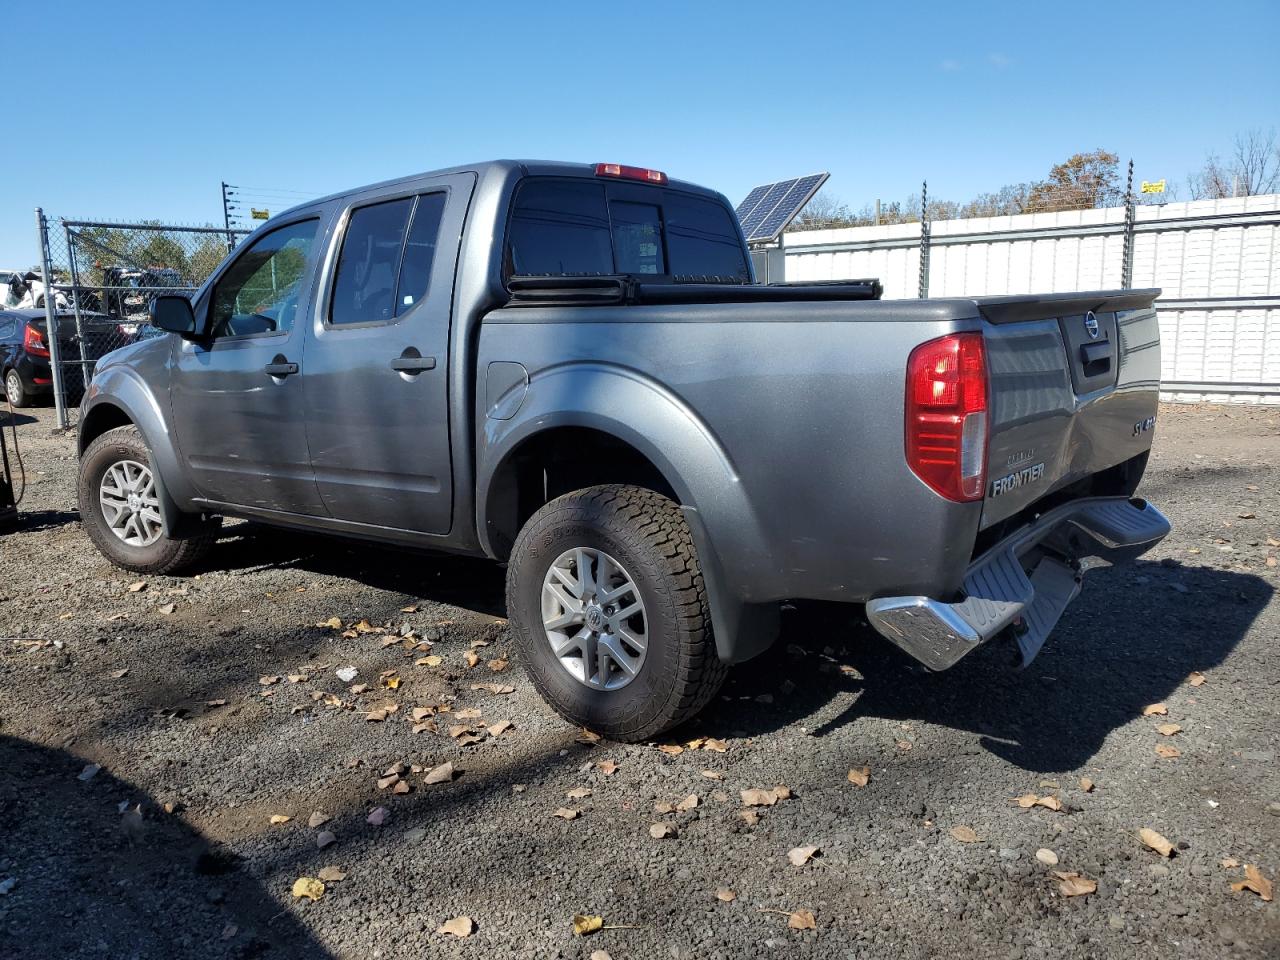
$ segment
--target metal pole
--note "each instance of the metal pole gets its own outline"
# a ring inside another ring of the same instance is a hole
[[[60,363],[59,333],[56,320],[55,293],[51,286],[52,275],[46,218],[39,206],[36,210],[36,216],[45,294],[45,304],[50,362],[52,372],[56,419],[59,427],[64,429],[69,425],[65,403],[62,369]]]
[[[224,225],[226,233],[226,238],[228,253],[234,249],[234,242],[231,230],[230,212],[228,198],[228,185],[225,181],[221,183],[222,199],[222,203],[224,211]]]
[[[1134,240],[1136,207],[1133,191],[1133,160],[1129,159],[1125,203],[1124,237],[1122,259],[1122,270],[1121,283],[1122,289],[1130,289],[1132,285],[1132,267]]]
[[[927,181],[923,181],[922,185],[921,204],[921,226],[919,268],[919,282],[918,297],[923,300],[929,297],[929,263],[930,241],[930,227],[927,210]]]
[[[72,278],[72,303],[76,326],[78,346],[81,362],[83,383],[82,388],[87,390],[91,377],[91,369],[89,360],[85,351],[85,338],[82,315],[79,301],[81,289],[74,242],[71,228],[64,224],[64,232],[66,240]]]

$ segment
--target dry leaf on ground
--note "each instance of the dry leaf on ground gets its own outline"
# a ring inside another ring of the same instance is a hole
[[[760,817],[759,813],[752,809],[738,810],[738,815],[743,819],[748,826],[755,826],[759,821]]]
[[[259,684],[263,686],[269,686],[277,684],[281,678],[280,676],[263,676],[259,678]]]
[[[695,794],[690,794],[675,804],[675,810],[678,812],[686,812],[697,807],[699,803],[699,797]]]
[[[770,789],[754,788],[740,791],[740,796],[743,804],[748,807],[759,806],[773,806],[781,797],[777,789]]]
[[[1155,751],[1157,755],[1164,759],[1173,759],[1181,756],[1181,751],[1177,748],[1170,745],[1162,744],[1156,744]]]
[[[325,892],[325,884],[318,879],[304,876],[297,879],[292,886],[292,893],[295,898],[307,898],[314,902],[319,900]]]
[[[684,752],[684,748],[678,745],[662,744],[657,747],[658,750],[663,753],[670,756],[678,756]]]
[[[618,766],[613,760],[606,760],[597,762],[596,766],[604,776],[610,776],[618,770]]]
[[[612,960],[611,956],[607,951],[601,950],[595,950],[590,956],[589,960]]]
[[[1065,897],[1072,897],[1086,895],[1096,892],[1097,882],[1074,872],[1068,872],[1054,871],[1054,875],[1059,879],[1059,892]]]
[[[269,819],[270,824],[274,825],[283,824],[288,822],[293,818],[289,815],[275,814],[277,815],[271,815]]]
[[[600,741],[601,736],[598,734],[583,727],[575,740],[575,742],[587,745],[594,745]]]
[[[572,919],[572,926],[574,935],[581,936],[590,934],[600,930],[603,925],[603,918],[599,916],[575,914]]]
[[[571,799],[582,799],[591,796],[592,792],[591,788],[583,786],[578,786],[567,791],[566,796]]]
[[[1168,711],[1165,703],[1161,702],[1148,705],[1143,710],[1143,716],[1163,715],[1167,715]]]
[[[1094,781],[1087,777],[1082,777],[1079,781],[1079,786],[1081,790],[1087,793],[1092,792],[1095,786]]]
[[[1036,851],[1035,856],[1038,861],[1047,866],[1056,866],[1059,862],[1059,858],[1055,852],[1046,848],[1041,848]]]
[[[721,753],[725,753],[728,749],[728,745],[726,741],[714,738],[706,738],[702,745],[702,749]]]
[[[515,688],[511,685],[495,683],[475,683],[470,686],[473,691],[480,690],[486,690],[497,695],[506,695],[514,693]]]
[[[1258,867],[1252,864],[1245,864],[1245,870],[1246,878],[1242,881],[1231,883],[1231,889],[1237,893],[1247,889],[1257,893],[1264,902],[1271,902],[1273,898],[1273,886],[1271,881],[1263,875]]]
[[[1160,725],[1156,728],[1158,732],[1164,736],[1172,736],[1182,731],[1181,726],[1175,723],[1167,723]]]
[[[1174,846],[1169,840],[1151,828],[1142,828],[1139,832],[1139,836],[1144,844],[1164,857],[1168,858],[1173,856]]]
[[[579,817],[581,810],[570,808],[560,807],[555,811],[554,816],[558,817],[567,821],[571,821]]]
[[[871,770],[870,766],[865,766],[858,768],[853,768],[848,771],[847,778],[849,782],[859,787],[864,787],[868,786]]]
[[[729,888],[725,887],[720,887],[715,890],[715,895],[717,899],[723,902],[731,902],[737,898],[736,892]]]
[[[447,762],[431,769],[426,775],[424,779],[424,783],[429,785],[443,783],[451,781],[455,775],[455,771],[451,762]]]
[[[649,828],[649,834],[654,839],[674,838],[678,835],[676,825],[668,823],[654,823]]]
[[[147,584],[144,580],[130,584],[127,589],[129,593],[134,593],[139,592],[147,588]]]
[[[464,659],[467,665],[468,669],[474,668],[479,662],[479,656],[472,650],[468,650],[464,652]]]
[[[957,825],[949,831],[951,836],[956,840],[963,843],[971,843],[978,842],[979,839],[975,831],[970,827],[963,825]]]
[[[1204,684],[1207,678],[1204,674],[1198,671],[1192,671],[1187,678],[1187,682],[1192,686],[1200,686]]]
[[[326,882],[333,882],[345,880],[347,874],[338,867],[330,865],[324,867],[319,870],[318,875],[319,879]]]
[[[439,934],[446,934],[461,938],[467,938],[473,931],[475,926],[473,920],[466,916],[460,916],[447,921],[435,930]]]
[[[497,737],[513,727],[513,722],[504,719],[496,722],[488,727],[487,731],[490,736]]]
[[[722,772],[713,770],[702,770],[701,775],[705,778],[713,780],[724,780],[724,775]]]
[[[314,829],[326,823],[331,819],[329,815],[320,811],[315,811],[310,816],[308,820],[308,826]]]
[[[501,672],[508,668],[509,662],[506,658],[496,658],[488,661],[488,666],[491,671],[495,672]]]
[[[795,866],[803,866],[819,852],[820,848],[816,845],[809,845],[792,848],[787,854],[788,860]]]

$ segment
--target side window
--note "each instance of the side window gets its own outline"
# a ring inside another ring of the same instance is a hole
[[[608,275],[614,272],[609,216],[603,185],[589,182],[530,179],[521,185],[514,203],[509,233],[508,268],[513,275],[549,275],[572,276]]]
[[[311,250],[318,227],[319,220],[306,220],[279,228],[259,238],[232,263],[218,281],[212,292],[209,325],[210,335],[215,338],[281,332],[291,329],[306,276]]]
[[[387,321],[396,315],[396,287],[405,234],[414,200],[413,196],[356,208],[350,216],[338,262],[331,301],[329,322],[334,325]]]
[[[615,261],[617,272],[631,274],[662,274],[667,273],[662,245],[662,219],[659,207],[649,204],[612,200],[609,206],[612,217]]]
[[[410,229],[406,240],[395,301],[395,315],[399,316],[407,312],[416,304],[425,299],[429,286],[440,226],[447,197],[445,193],[432,193],[418,197]]]

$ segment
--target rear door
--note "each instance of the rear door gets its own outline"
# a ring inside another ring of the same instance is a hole
[[[323,291],[308,327],[307,364],[303,377],[306,427],[312,465],[322,502],[334,519],[432,534],[449,533],[452,514],[452,479],[448,416],[448,351],[454,280],[464,219],[475,179],[471,173],[433,177],[358,195],[340,217],[337,241],[330,251]]]
[[[1158,402],[1160,369],[1159,330],[1153,302],[1158,290],[1105,294],[1004,298],[978,301],[984,317],[990,388],[991,427],[983,527],[1006,519],[1051,493],[1076,484],[1083,494],[1112,495],[1122,493],[1125,477],[1113,470],[1149,451]]]

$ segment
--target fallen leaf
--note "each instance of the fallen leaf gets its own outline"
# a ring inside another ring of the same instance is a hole
[[[1051,796],[1042,796],[1036,800],[1035,805],[1040,806],[1053,811],[1061,811],[1062,805],[1058,798]]]
[[[468,669],[473,668],[479,663],[479,657],[475,652],[471,650],[464,651],[464,656]]]
[[[912,742],[904,740],[900,740],[895,744],[899,750],[905,752],[912,749]]]
[[[1084,777],[1079,779],[1079,786],[1081,790],[1087,793],[1092,792],[1096,784],[1090,778]]]
[[[871,770],[869,766],[865,766],[858,768],[853,768],[848,771],[847,777],[848,781],[859,787],[864,787],[868,786]]]
[[[692,750],[700,749],[706,741],[706,738],[700,737],[687,741],[685,745],[687,749]]]
[[[405,613],[412,614],[418,612],[418,605],[411,605],[400,608],[400,612]]]
[[[1013,798],[1011,802],[1016,802],[1018,806],[1024,809],[1029,809],[1035,805],[1038,799],[1038,795],[1034,793],[1029,793]]]
[[[580,810],[571,808],[560,807],[555,811],[554,816],[558,817],[567,821],[572,821],[580,816]]]
[[[437,934],[447,934],[459,938],[465,938],[471,935],[475,926],[473,920],[466,916],[459,916],[447,921],[437,928]]]
[[[280,676],[263,676],[259,678],[259,684],[265,687],[277,684],[281,678]]]
[[[604,950],[596,950],[590,955],[589,960],[612,960],[611,954]]]
[[[398,795],[403,795],[408,793],[411,789],[409,782],[402,779],[394,785],[392,792]]]
[[[1180,725],[1173,723],[1160,724],[1156,729],[1158,732],[1164,736],[1172,736],[1182,731],[1182,729]]]
[[[146,589],[147,585],[146,581],[138,581],[129,585],[127,589],[129,593],[136,593]]]
[[[444,659],[439,655],[434,655],[434,654],[422,658],[416,661],[416,665],[422,666],[435,667],[440,666]]]
[[[401,679],[396,673],[389,676],[381,678],[382,685],[387,689],[397,689],[401,683]]]
[[[1174,846],[1169,840],[1157,832],[1149,828],[1142,828],[1139,832],[1140,838],[1144,844],[1166,858],[1172,857],[1174,852]]]
[[[377,785],[378,789],[386,789],[394,786],[401,781],[400,775],[392,773],[385,776],[377,781]]]
[[[1155,751],[1158,756],[1164,759],[1173,759],[1181,756],[1181,751],[1177,748],[1173,746],[1164,744],[1156,744]]]
[[[1240,861],[1233,857],[1229,857],[1224,859],[1220,862],[1220,866],[1225,869],[1232,869],[1240,867]]]
[[[340,630],[342,627],[342,621],[337,617],[331,617],[316,624],[316,628],[327,628],[336,630]]]
[[[798,910],[788,914],[788,928],[796,930],[816,930],[816,918],[813,912],[808,910]]]
[[[665,815],[675,813],[675,805],[669,801],[660,800],[655,802],[654,807],[654,812]]]
[[[657,747],[658,750],[663,753],[670,756],[678,756],[684,752],[684,748],[678,745],[662,744]]]
[[[1143,716],[1163,715],[1167,715],[1167,707],[1165,703],[1161,702],[1148,705],[1143,710]]]
[[[459,719],[479,719],[482,715],[482,710],[475,708],[468,708],[457,711],[454,715]]]
[[[314,902],[319,900],[325,892],[325,884],[318,879],[309,877],[299,877],[292,886],[292,893],[295,898],[307,898]]]
[[[598,916],[575,914],[572,920],[572,926],[574,935],[581,936],[587,935],[600,930],[603,925],[603,918]]]
[[[1197,687],[1203,685],[1207,679],[1205,675],[1198,671],[1192,671],[1187,678],[1189,685]]]
[[[715,895],[717,899],[723,902],[731,902],[735,900],[737,896],[736,892],[729,888],[725,887],[720,887],[715,890]]]
[[[124,668],[110,672],[110,676],[114,679],[121,679],[129,673],[129,668]]]
[[[356,632],[364,634],[371,633],[380,632],[379,628],[372,625],[366,620],[362,619],[352,627]]]
[[[471,690],[486,690],[497,695],[507,695],[515,692],[514,686],[496,683],[475,683],[471,685]]]
[[[326,882],[335,882],[344,880],[347,875],[339,867],[330,865],[322,868],[318,871],[319,879]]]
[[[664,822],[662,823],[654,823],[649,828],[649,834],[654,839],[674,838],[678,835],[676,825]]]
[[[501,720],[488,727],[488,734],[493,737],[497,737],[513,727],[512,721],[506,720]]]
[[[157,608],[160,613],[164,615],[174,614],[176,607],[174,603],[167,603],[161,605]]]
[[[728,749],[728,745],[726,741],[713,738],[706,738],[701,749],[722,753],[726,753]]]
[[[1247,889],[1257,893],[1264,902],[1271,902],[1273,898],[1273,886],[1271,881],[1263,875],[1258,867],[1252,864],[1245,864],[1246,879],[1231,884],[1231,889],[1237,893]]]
[[[430,770],[426,775],[423,782],[428,785],[449,782],[454,779],[455,773],[453,766],[451,762],[447,762]]]
[[[1053,871],[1060,881],[1059,890],[1064,897],[1070,897],[1086,895],[1096,892],[1097,886],[1096,881],[1084,877],[1077,873]]]
[[[757,811],[751,809],[739,810],[737,815],[742,818],[748,826],[754,826],[759,822],[760,816]]]
[[[778,795],[774,790],[754,788],[740,791],[740,796],[743,804],[748,807],[761,806],[772,806],[778,801]]]
[[[618,765],[612,760],[604,760],[596,763],[596,766],[604,776],[611,776],[618,770]]]
[[[411,713],[411,717],[414,722],[418,722],[428,718],[434,715],[435,709],[429,706],[414,707]]]
[[[807,845],[793,848],[788,852],[787,857],[791,864],[798,867],[804,865],[818,853],[820,848],[816,845]]]
[[[1048,866],[1056,866],[1059,862],[1059,858],[1055,852],[1046,848],[1041,848],[1036,851],[1035,856],[1038,861]]]
[[[674,805],[677,812],[687,812],[695,808],[699,805],[699,797],[695,794],[690,794]]]
[[[582,799],[591,796],[592,792],[591,788],[583,786],[579,786],[571,789],[567,792],[566,796],[571,799]]]
[[[508,668],[509,662],[506,658],[496,658],[488,661],[488,666],[491,671],[495,672],[501,672]]]
[[[718,781],[724,779],[724,775],[722,772],[713,770],[702,770],[701,775],[705,778]]]
[[[308,820],[308,826],[313,829],[327,823],[332,818],[327,814],[320,811],[315,811],[310,816]]]
[[[438,726],[433,718],[413,725],[412,729],[412,733],[417,734],[425,731],[434,732],[438,732]]]
[[[275,825],[283,824],[291,821],[292,817],[289,815],[276,814],[270,816],[269,821],[270,824]]]
[[[337,841],[336,836],[331,832],[326,830],[318,833],[316,837],[316,844],[319,849],[323,849]]]
[[[583,727],[575,740],[575,742],[587,745],[594,745],[601,740],[601,736]]]
[[[366,819],[369,824],[376,826],[380,826],[385,823],[389,815],[389,811],[384,806],[379,806],[369,813]]]
[[[959,842],[966,843],[971,843],[978,842],[979,839],[975,831],[970,827],[962,825],[958,825],[951,828],[950,835]]]

